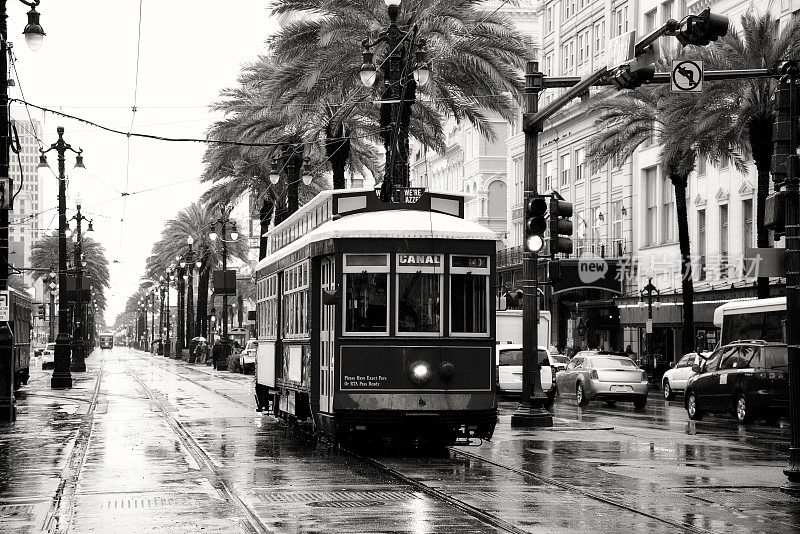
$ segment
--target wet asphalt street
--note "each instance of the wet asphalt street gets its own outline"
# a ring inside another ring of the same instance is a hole
[[[786,419],[773,427],[761,422],[743,428],[727,416],[710,416],[698,423],[688,421],[680,396],[668,404],[654,392],[644,412],[622,402],[612,409],[599,402],[580,409],[569,399],[558,400],[554,408],[555,428],[543,430],[510,430],[509,419],[517,403],[502,401],[500,422],[492,442],[480,446],[458,447],[435,454],[386,454],[366,460],[318,443],[254,411],[252,376],[234,375],[117,346],[113,351],[96,351],[87,361],[88,372],[73,375],[74,387],[66,392],[49,389],[50,372],[34,368],[29,384],[18,393],[18,421],[0,428],[0,532],[227,532],[366,532],[457,533],[488,532],[800,532],[800,502],[780,493],[789,439]]]

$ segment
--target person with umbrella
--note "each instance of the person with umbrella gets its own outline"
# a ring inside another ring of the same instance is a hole
[[[192,339],[192,341],[196,342],[195,351],[194,349],[195,361],[197,363],[204,363],[206,359],[207,355],[207,347],[206,340],[203,336],[199,336]]]

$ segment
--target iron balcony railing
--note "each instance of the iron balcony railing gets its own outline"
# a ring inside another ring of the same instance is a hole
[[[559,258],[579,258],[582,254],[590,253],[603,258],[610,258],[612,259],[628,257],[631,253],[627,240],[623,239],[573,239],[573,254],[569,256],[559,255]],[[500,268],[522,265],[524,250],[521,246],[507,248],[497,252],[497,267]]]

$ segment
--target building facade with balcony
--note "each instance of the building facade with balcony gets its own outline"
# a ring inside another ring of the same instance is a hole
[[[546,123],[539,137],[538,191],[556,191],[574,205],[574,257],[588,253],[605,258],[625,274],[620,281],[620,294],[584,289],[554,293],[548,289],[544,304],[553,314],[553,338],[560,347],[622,349],[630,345],[635,353],[644,354],[647,310],[640,305],[640,292],[651,277],[661,292],[662,305],[654,311],[653,351],[664,365],[680,356],[683,312],[675,194],[671,182],[662,176],[658,160],[661,148],[656,137],[636,151],[631,158],[600,167],[587,160],[588,146],[597,128],[594,104],[617,93],[612,88],[593,88],[564,107]],[[699,158],[688,187],[689,226],[695,283],[694,334],[704,336],[711,347],[719,335],[713,324],[713,309],[730,299],[755,297],[753,272],[748,272],[742,259],[747,249],[755,246],[755,168],[751,164],[744,174],[722,163]],[[735,28],[745,10],[772,10],[782,28],[796,19],[800,1],[779,2],[646,0],[563,0],[541,2],[542,45],[538,68],[548,76],[582,76],[605,66],[605,52],[611,39],[631,30],[642,36],[671,18],[680,19],[688,13],[698,13],[709,6],[714,13],[728,16]],[[524,215],[523,206],[524,137],[519,121],[509,126],[507,169],[510,196],[509,247],[498,255],[499,288],[512,291],[520,286]],[[547,89],[540,96],[540,110],[560,94],[560,89]],[[677,49],[677,39],[661,37],[662,49]],[[773,294],[781,294],[781,280],[774,280]]]

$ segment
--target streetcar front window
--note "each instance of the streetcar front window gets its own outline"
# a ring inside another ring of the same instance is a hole
[[[456,333],[488,333],[488,276],[468,274],[451,274],[451,332]]]
[[[428,273],[416,272],[414,273],[398,273],[398,332],[409,333],[440,333],[440,275]]]
[[[360,273],[345,273],[346,297],[346,313],[345,330],[349,333],[383,333],[388,331],[388,316],[387,297],[388,273],[373,273],[364,271]]]

